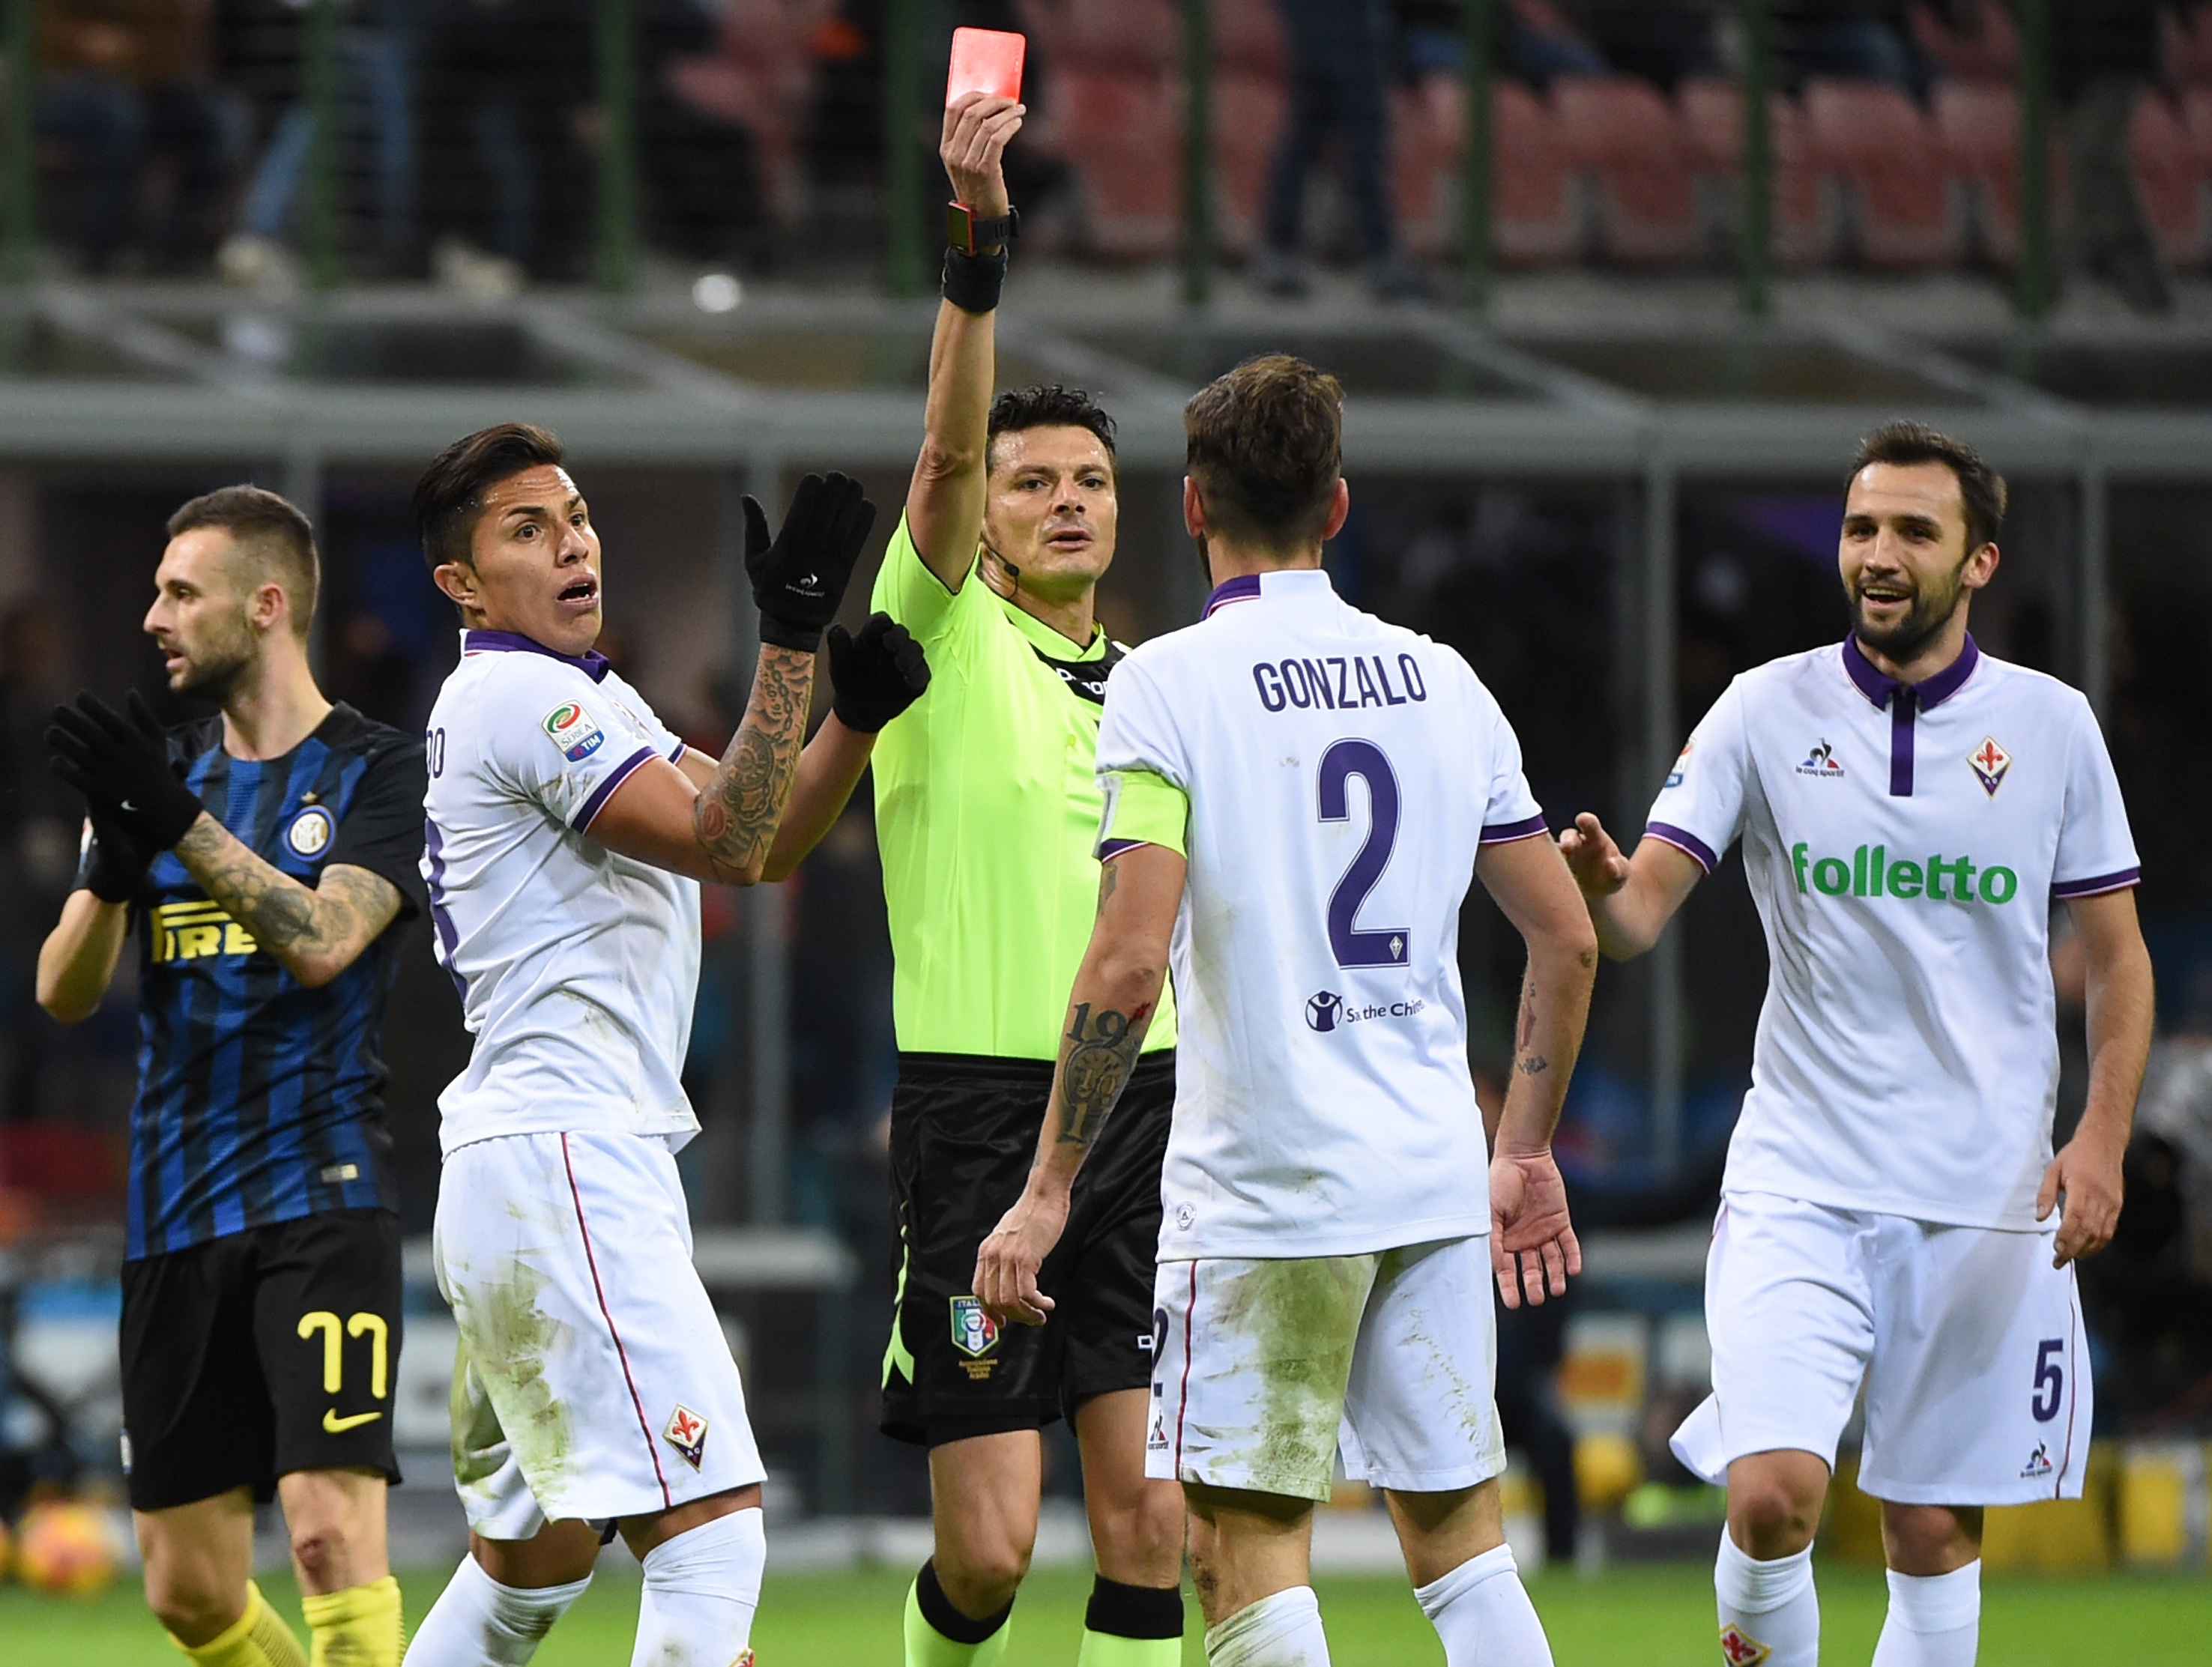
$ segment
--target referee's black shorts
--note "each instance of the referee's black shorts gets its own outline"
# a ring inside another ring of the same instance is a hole
[[[254,1228],[125,1264],[120,1336],[125,1463],[131,1506],[139,1511],[165,1510],[247,1486],[260,1502],[273,1498],[278,1476],[301,1470],[362,1468],[399,1480],[393,1453],[392,1415],[402,1329],[402,1271],[398,1216],[384,1209],[362,1208],[325,1212]]]
[[[1174,1101],[1173,1052],[1143,1055],[1116,1109],[1077,1176],[1066,1232],[1040,1271],[1040,1287],[1056,1306],[1042,1328],[994,1323],[972,1294],[977,1248],[1021,1193],[1032,1162],[1054,1075],[1052,1063],[960,1055],[902,1053],[892,1104],[890,1161],[893,1223],[897,1236],[896,1307],[884,1365],[881,1428],[895,1439],[931,1446],[974,1436],[1041,1428],[1097,1394],[1151,1385],[1154,1267],[1161,1216],[1160,1176]]]

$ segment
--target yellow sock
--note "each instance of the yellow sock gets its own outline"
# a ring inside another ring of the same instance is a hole
[[[302,1607],[312,1636],[311,1667],[400,1667],[404,1642],[401,1591],[396,1579],[388,1574],[379,1580],[325,1595],[302,1595]]]
[[[1011,1635],[1010,1619],[1003,1613],[990,1633],[978,1640],[973,1635],[978,1625],[952,1610],[936,1584],[933,1571],[925,1568],[931,1596],[926,1602],[921,1594],[921,1580],[910,1588],[906,1603],[903,1629],[905,1667],[994,1667],[1005,1657]],[[942,1627],[969,1634],[966,1639],[951,1636]]]
[[[246,1608],[238,1621],[215,1639],[199,1646],[188,1646],[172,1637],[178,1648],[200,1667],[308,1667],[308,1658],[283,1620],[268,1606],[255,1584],[248,1582]]]

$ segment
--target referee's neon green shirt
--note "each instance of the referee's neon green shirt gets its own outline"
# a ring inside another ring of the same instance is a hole
[[[1103,802],[1094,767],[1102,705],[1079,695],[1039,653],[1067,664],[1103,660],[1109,641],[1102,629],[1083,650],[994,592],[975,572],[955,594],[922,561],[902,517],[875,583],[870,606],[898,620],[925,648],[933,676],[927,694],[882,730],[872,754],[878,834],[895,959],[894,1016],[901,1051],[1054,1060],[1072,990],[1096,918],[1100,870],[1095,854]],[[1176,1033],[1171,993],[1164,990],[1144,1050],[1171,1047]]]

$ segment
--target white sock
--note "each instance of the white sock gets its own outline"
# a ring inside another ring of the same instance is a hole
[[[1516,1564],[1510,1547],[1502,1544],[1454,1568],[1432,1583],[1415,1589],[1414,1595],[1443,1643],[1448,1667],[1553,1667],[1553,1658],[1542,1626],[1517,1575]]]
[[[765,1539],[762,1510],[757,1506],[726,1514],[665,1541],[645,1555],[640,1613],[631,1667],[675,1667],[675,1664],[736,1664],[744,1656],[765,1572]]]
[[[471,1555],[465,1555],[443,1592],[414,1631],[405,1658],[408,1667],[524,1667],[552,1626],[591,1583],[591,1575],[566,1585],[538,1589],[512,1588],[493,1580]]]
[[[1328,1667],[1329,1658],[1316,1597],[1311,1587],[1304,1585],[1282,1591],[1243,1609],[1206,1633],[1204,1642],[1208,1667]]]
[[[1816,1667],[1819,1652],[1820,1615],[1808,1547],[1790,1557],[1763,1561],[1753,1559],[1736,1546],[1726,1529],[1723,1529],[1715,1577],[1723,1663],[1729,1667]]]
[[[1978,1559],[1948,1574],[1919,1578],[1888,1571],[1889,1607],[1873,1660],[1874,1667],[1973,1667],[1978,1652],[1981,1563]]]

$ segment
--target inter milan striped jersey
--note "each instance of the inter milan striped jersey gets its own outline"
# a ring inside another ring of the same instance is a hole
[[[2030,1231],[2050,1146],[2058,1063],[2048,936],[2051,905],[2134,886],[2138,863],[2114,771],[2087,700],[2057,680],[1980,653],[1970,637],[1958,661],[1915,686],[1887,678],[1850,641],[1770,662],[1738,676],[1698,726],[1652,808],[1647,834],[1680,849],[1709,872],[1737,839],[1768,943],[1770,979],[1754,1044],[1751,1086],[1730,1144],[1724,1187],[1959,1226]]]
[[[174,1251],[248,1228],[339,1208],[395,1207],[378,1046],[404,922],[419,912],[424,766],[421,742],[340,705],[291,753],[257,762],[227,754],[219,718],[172,732],[172,752],[202,803],[240,841],[285,874],[313,888],[328,865],[359,866],[391,882],[404,899],[399,916],[353,963],[322,988],[305,987],[198,885],[173,852],[155,859],[131,908],[141,952],[139,1089],[131,1118],[127,1254],[131,1258]]]

